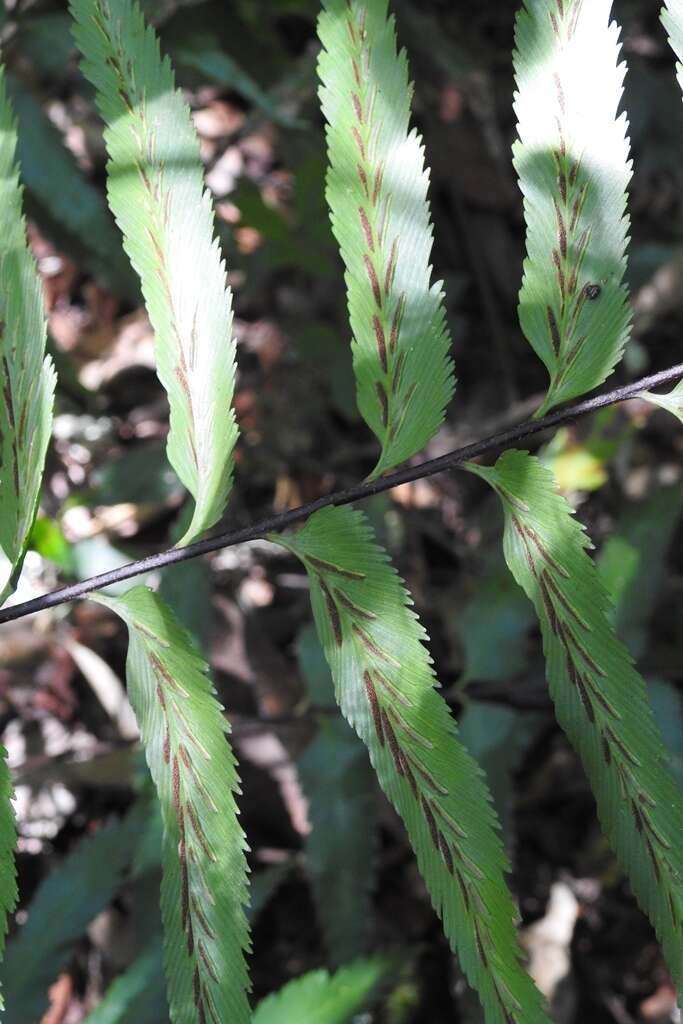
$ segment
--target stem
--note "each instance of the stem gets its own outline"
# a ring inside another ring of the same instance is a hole
[[[302,506],[272,515],[246,528],[220,534],[180,548],[174,548],[130,563],[78,583],[60,588],[41,596],[0,611],[0,624],[82,597],[91,592],[149,572],[227,547],[263,538],[269,533],[278,532],[309,517],[312,513],[326,507],[346,505],[392,489],[397,486],[454,468],[469,460],[495,452],[548,429],[562,425],[596,410],[628,400],[653,387],[673,382],[683,377],[683,363],[592,398],[584,400],[540,419],[527,421],[447,453],[440,457],[398,470],[380,478],[363,482],[346,489],[328,494]]]

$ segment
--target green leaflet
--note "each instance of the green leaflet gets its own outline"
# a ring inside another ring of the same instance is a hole
[[[168,1017],[160,936],[151,941],[133,963],[111,983],[99,1005],[88,1015],[85,1024],[166,1024]],[[248,920],[253,923],[289,870],[286,864],[271,867],[251,877],[250,892],[251,902],[247,912]]]
[[[16,875],[14,860],[14,851],[16,844],[16,832],[11,800],[13,794],[5,747],[0,747],[0,957],[4,949],[8,918],[15,905],[17,897]],[[3,1009],[3,997],[0,991],[0,1010]]]
[[[172,465],[197,502],[193,519],[181,543],[188,543],[221,518],[232,482],[232,453],[238,434],[231,406],[235,374],[231,298],[216,238],[210,196],[204,188],[198,142],[185,101],[176,89],[169,61],[160,59],[158,40],[151,28],[147,28],[135,0],[72,0],[76,40],[84,56],[83,71],[96,88],[99,109],[106,124],[105,138],[109,155],[108,199],[124,238],[124,247],[139,277],[155,334],[159,376],[170,397],[170,429],[167,452]]]
[[[636,896],[657,930],[674,980],[679,986],[683,978],[683,797],[670,772],[666,752],[652,715],[643,680],[634,668],[629,653],[616,637],[610,621],[610,603],[593,563],[584,551],[591,544],[565,501],[555,489],[553,475],[527,453],[511,450],[503,454],[492,469],[471,464],[467,467],[487,481],[501,497],[505,515],[504,553],[511,571],[534,604],[541,625],[549,686],[558,720],[581,757],[596,799],[601,822],[627,873]]]
[[[0,67],[0,387],[2,394],[0,405],[0,606],[14,589],[21,569],[39,498],[46,450],[51,431],[54,373],[50,359],[45,357],[46,331],[42,291],[34,260],[27,244],[22,207],[22,192],[15,163],[16,127],[7,98],[4,73]]]
[[[71,954],[74,944],[84,933],[89,923],[110,901],[123,880],[124,873],[129,864],[140,828],[139,809],[135,806],[124,818],[98,830],[95,834],[83,838],[74,849],[45,879],[38,888],[28,908],[28,919],[8,944],[0,975],[6,1000],[3,1024],[20,1024],[40,1020],[48,1004],[48,990]]]
[[[424,642],[427,636],[409,606],[410,598],[384,552],[375,542],[364,515],[348,508],[330,508],[315,513],[299,533],[270,539],[287,547],[302,560],[310,577],[314,619],[333,677],[337,699],[343,713],[368,747],[381,787],[403,819],[434,906],[443,921],[445,931],[469,979],[479,993],[489,1024],[513,1021],[522,1024],[547,1021],[540,995],[518,962],[520,954],[513,923],[515,911],[503,878],[507,866],[496,819],[482,772],[459,741],[448,707],[435,691],[435,678]]]
[[[327,971],[321,970],[312,972],[287,984],[283,989],[261,1001],[254,1012],[252,1024],[346,1024],[368,1003],[382,982],[391,973],[395,965],[390,958],[376,958],[358,961],[338,971],[331,977]]]
[[[247,900],[245,842],[238,820],[234,795],[239,791],[234,759],[226,738],[227,723],[200,658],[189,636],[162,601],[146,588],[138,585],[119,598],[91,595],[121,616],[128,626],[130,642],[127,663],[128,692],[139,723],[148,763],[161,805],[164,824],[161,906],[165,933],[165,962],[171,1018],[174,1024],[245,1024],[251,1019],[247,997],[248,981],[243,952],[248,946],[248,930],[243,908]]]
[[[397,52],[393,18],[387,19],[387,0],[325,0],[318,31],[323,46],[318,65],[322,109],[327,122],[327,138],[330,166],[326,185],[333,229],[345,266],[354,363],[360,412],[383,446],[374,476],[404,460],[426,445],[440,425],[453,389],[452,367],[440,283],[430,286],[432,233],[426,196],[428,180],[420,137],[409,126],[411,92],[405,51]]]
[[[630,316],[623,279],[627,238],[626,191],[631,172],[625,114],[616,118],[626,66],[618,63],[618,27],[609,21],[611,0],[525,0],[516,22],[514,65],[518,90],[514,105],[520,137],[512,149],[523,196],[528,245],[518,311],[524,334],[549,371],[550,387],[537,415],[602,383],[620,359],[629,332]]]
[[[666,394],[659,394],[647,391],[638,393],[637,397],[644,399],[672,413],[683,425],[683,380],[676,385],[672,391]]]

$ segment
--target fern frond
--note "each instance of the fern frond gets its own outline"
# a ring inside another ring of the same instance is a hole
[[[6,1001],[3,1024],[23,1024],[41,1019],[48,1005],[48,990],[71,954],[74,944],[84,933],[88,925],[99,912],[108,905],[123,880],[125,870],[129,865],[139,825],[135,807],[122,819],[81,840],[71,853],[46,877],[37,890],[28,908],[28,919],[8,944],[0,975]]]
[[[36,514],[47,446],[51,433],[54,374],[51,361],[45,357],[46,327],[41,286],[34,260],[27,244],[22,207],[22,193],[15,158],[17,140],[16,127],[7,96],[4,72],[0,67],[0,386],[2,397],[0,401],[0,606],[14,589],[22,566],[29,534]]]
[[[549,686],[558,721],[579,753],[595,795],[601,822],[628,876],[638,900],[655,927],[676,983],[683,982],[683,796],[669,769],[666,752],[652,715],[644,683],[625,648],[617,638],[610,620],[610,602],[586,550],[591,544],[556,488],[552,474],[527,453],[513,450],[502,455],[494,467],[467,466],[490,484],[502,500],[505,518],[504,551],[510,570],[533,603],[541,625]]]
[[[332,223],[346,269],[346,280],[359,410],[383,446],[374,476],[410,457],[430,440],[441,423],[453,389],[452,366],[440,284],[430,285],[432,233],[427,198],[428,178],[421,139],[409,126],[411,90],[405,51],[397,53],[394,20],[387,17],[387,0],[326,0],[317,28],[323,46],[318,65],[322,109],[327,122],[329,169],[326,188]]]
[[[251,1019],[247,998],[248,980],[243,952],[248,946],[248,930],[243,908],[247,900],[245,842],[238,820],[234,795],[239,791],[234,759],[226,738],[227,722],[216,699],[205,666],[189,636],[157,595],[139,585],[118,599],[93,594],[93,598],[116,612],[126,623],[130,634],[127,667],[128,692],[140,726],[148,763],[161,805],[164,824],[161,904],[165,935],[165,963],[173,1024],[223,1024],[245,1024]]]
[[[97,90],[98,107],[106,125],[105,138],[108,151],[108,199],[124,238],[124,247],[139,277],[154,332],[159,376],[168,393],[170,406],[169,460],[196,502],[193,519],[181,543],[188,543],[220,519],[230,491],[237,429],[231,407],[235,370],[235,344],[232,335],[231,295],[215,232],[210,194],[204,188],[198,141],[187,105],[176,88],[170,63],[160,57],[158,38],[146,25],[135,0],[71,0],[76,40],[84,57],[82,70]]]
[[[14,852],[16,845],[16,833],[14,817],[11,801],[13,793],[5,748],[0,746],[0,958],[3,953],[9,915],[13,910],[17,897],[16,873],[14,858]],[[0,990],[0,1010],[3,1009],[3,996]]]
[[[479,993],[489,1024],[513,1021],[526,1024],[547,1020],[540,995],[519,963],[520,952],[513,923],[516,914],[503,877],[507,865],[490,796],[481,771],[457,738],[455,724],[443,699],[435,691],[435,678],[424,642],[427,636],[410,608],[410,598],[384,552],[375,542],[365,516],[348,508],[331,508],[316,512],[294,536],[272,537],[299,557],[308,571],[316,627],[332,673],[337,699],[343,713],[368,748],[381,786],[403,819],[434,906],[443,921],[444,930],[469,979]]]
[[[525,0],[516,22],[514,65],[518,91],[514,102],[519,138],[512,150],[523,196],[528,245],[519,304],[521,329],[549,372],[550,387],[537,415],[602,383],[620,359],[629,334],[630,316],[624,279],[627,237],[626,192],[631,173],[625,115],[616,116],[622,93],[625,65],[619,63],[618,25],[609,22],[612,0]]]
[[[372,959],[358,961],[339,970],[332,977],[327,971],[321,970],[312,972],[287,984],[284,988],[261,1001],[254,1012],[253,1024],[292,1024],[297,1021],[303,1024],[348,1024],[368,1003],[381,984],[395,968],[395,962],[390,958],[377,957]]]

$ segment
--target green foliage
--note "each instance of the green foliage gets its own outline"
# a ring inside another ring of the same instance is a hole
[[[3,1024],[26,1024],[30,1021],[40,1020],[47,1006],[48,989],[68,959],[75,943],[95,916],[108,905],[120,884],[131,859],[133,845],[140,828],[137,808],[121,820],[100,829],[94,834],[81,840],[74,849],[42,882],[29,905],[27,921],[8,944],[0,976],[6,1000]]]
[[[459,732],[441,696],[411,598],[361,513],[344,507],[317,511],[298,533],[274,540],[299,557],[308,572],[316,627],[345,723],[334,715],[330,676],[310,642],[299,653],[319,731],[298,762],[313,825],[304,849],[331,962],[348,962],[363,949],[370,920],[376,823],[372,769],[404,823],[434,907],[491,1024],[541,1024],[549,1019],[541,998],[521,964],[514,906],[504,880],[508,864],[482,762],[508,828],[512,774],[539,721],[504,707],[468,703]],[[161,903],[169,1010],[173,1024],[248,1024],[247,925],[290,869],[286,864],[255,876],[249,915],[245,838],[237,818],[238,779],[224,714],[197,646],[207,645],[211,609],[208,569],[190,562],[161,581],[163,598],[140,586],[120,596],[96,596],[129,627],[127,679],[158,801],[84,840],[37,891],[25,924],[9,944],[3,975],[10,1024],[40,1018],[52,982],[93,916],[110,901],[127,868],[146,909],[156,894],[141,875],[162,872]],[[582,758],[606,833],[662,943],[674,980],[683,983],[683,799],[665,752],[681,741],[680,699],[662,680],[650,683],[655,715],[630,655],[642,654],[665,554],[681,504],[680,489],[662,490],[625,516],[603,552],[599,575],[585,551],[590,544],[538,459],[510,450],[493,467],[467,466],[493,487],[504,505],[504,557],[540,619],[549,683],[559,721]],[[231,300],[188,106],[136,0],[70,0],[75,33],[106,129],[109,203],[143,292],[156,338],[158,371],[170,404],[169,461],[196,503],[181,517],[180,544],[190,543],[222,517],[230,491],[237,430],[231,406],[236,375]],[[454,386],[442,286],[432,282],[428,178],[420,136],[409,126],[412,89],[386,0],[323,0],[318,67],[329,157],[327,197],[345,271],[358,407],[382,447],[371,477],[378,477],[428,444],[441,424]],[[528,246],[519,309],[522,330],[549,372],[550,385],[539,414],[602,383],[620,360],[631,326],[624,278],[627,239],[626,190],[631,173],[625,115],[617,116],[624,74],[610,0],[524,0],[516,25],[516,166],[524,198]],[[28,542],[77,575],[89,559],[122,560],[105,538],[68,546],[58,526],[35,517],[50,426],[54,375],[46,349],[40,282],[26,242],[15,156],[16,132],[0,77],[0,602],[14,588]],[[53,225],[83,247],[91,267],[133,295],[107,212],[29,93],[13,83],[20,121],[32,124],[18,150],[28,191]],[[513,597],[495,570],[467,604],[459,625],[465,665],[460,682],[502,680],[526,669],[532,611],[518,592]],[[388,956],[304,976],[258,1005],[254,1024],[343,1024],[365,1007],[397,965]],[[323,277],[329,270],[327,229],[319,218],[321,163],[317,156],[300,164],[294,209],[301,233],[293,245],[286,215],[271,210],[255,187],[236,196],[243,223],[261,231],[279,268]],[[167,1015],[161,956],[154,935],[160,928],[155,902],[136,961],[111,986],[88,1024],[159,1023]],[[171,52],[182,65],[238,91],[269,117],[291,127],[268,95],[206,34],[201,15],[169,34]],[[103,472],[90,497],[171,505],[178,497],[176,478],[147,447]],[[585,444],[560,435],[545,457],[573,462],[573,479],[596,488],[607,482],[606,464],[623,438],[598,427]],[[10,774],[0,758],[0,947],[16,896]],[[19,44],[40,53],[53,27],[56,47],[40,66],[53,72],[70,51],[63,14],[18,29]],[[328,374],[338,349],[314,321],[297,329],[300,353],[312,348]],[[683,2],[667,0],[663,19],[676,55],[683,61]],[[642,395],[683,419],[683,382],[669,395]],[[160,22],[183,2],[142,4]],[[340,371],[335,401],[349,415]]]
[[[329,714],[336,707],[332,679],[313,627],[306,627],[298,639],[299,662],[307,684],[309,700],[326,711],[319,715],[317,734],[298,762],[298,771],[308,803],[308,816],[311,829],[305,840],[305,852],[318,914],[332,962],[339,965],[350,961],[364,951],[371,919],[370,891],[373,884],[376,840],[376,798],[374,777],[364,745],[341,718]]]
[[[45,357],[46,330],[41,287],[34,260],[28,247],[22,210],[22,190],[19,183],[15,159],[17,139],[15,125],[7,97],[4,73],[0,70],[0,387],[2,394],[0,405],[0,605],[14,589],[22,565],[39,498],[44,462],[51,429],[54,376],[51,361]]]
[[[518,121],[519,140],[514,147],[514,161],[524,198],[527,250],[519,307],[520,323],[528,340],[549,371],[550,387],[537,415],[602,383],[619,361],[629,333],[630,315],[623,280],[627,239],[626,190],[631,173],[625,115],[616,116],[626,67],[618,62],[618,27],[609,21],[612,0],[526,0],[517,18],[514,63],[518,90],[514,106]]]
[[[136,587],[118,599],[96,595],[96,599],[121,615],[129,630],[127,676],[130,699],[139,722],[148,764],[160,800],[164,825],[161,904],[165,935],[165,962],[172,1021],[176,1024],[197,1020],[218,1024],[225,1020],[240,1024],[249,1020],[247,973],[243,953],[248,945],[248,930],[243,908],[247,900],[245,842],[238,820],[234,796],[239,790],[234,760],[226,738],[227,724],[206,673],[206,667],[189,636],[158,596],[143,587]]]
[[[110,985],[101,1002],[87,1017],[85,1024],[128,1024],[131,1020],[138,1024],[165,1024],[168,1019],[168,1010],[161,947],[161,935],[156,935],[132,964]],[[250,904],[246,913],[250,923],[254,921],[282,881],[288,869],[286,865],[277,865],[251,877],[250,892]],[[154,863],[158,862],[161,842],[153,855]],[[139,864],[134,863],[133,867],[139,869]]]
[[[231,298],[217,241],[213,235],[213,217],[210,196],[204,187],[198,142],[185,101],[177,90],[169,62],[160,58],[158,39],[143,19],[135,0],[72,0],[77,43],[84,56],[83,71],[96,88],[98,106],[106,124],[105,139],[109,155],[108,201],[124,237],[124,247],[139,277],[155,334],[159,378],[168,392],[170,407],[169,460],[196,502],[194,517],[181,543],[189,543],[221,517],[231,485],[234,445],[238,436],[231,405],[235,376]]]
[[[654,722],[643,680],[635,670],[627,649],[617,640],[610,618],[609,599],[585,550],[591,544],[563,498],[556,492],[552,475],[527,453],[511,450],[502,455],[492,469],[470,464],[469,468],[489,483],[500,496],[505,516],[504,551],[511,572],[533,603],[541,625],[549,686],[558,720],[581,757],[596,798],[600,819],[642,906],[654,924],[675,981],[681,984],[683,963],[683,797],[672,776],[662,740]]]
[[[319,22],[319,35],[323,46],[318,65],[330,163],[326,188],[333,228],[345,265],[359,410],[381,443],[382,451],[373,475],[378,475],[422,449],[438,429],[453,388],[449,343],[440,284],[430,285],[432,234],[426,197],[428,180],[420,137],[409,127],[410,95],[406,54],[397,51],[393,19],[387,19],[387,1],[326,0]]]
[[[291,1024],[296,1021],[302,1024],[350,1024],[353,1017],[368,1004],[380,985],[392,972],[395,966],[391,958],[376,958],[359,961],[338,971],[332,976],[324,970],[312,972],[289,983],[279,992],[264,999],[255,1010],[252,1024]]]
[[[301,559],[309,575],[315,624],[331,670],[340,709],[366,745],[382,788],[404,821],[421,872],[448,937],[491,1022],[547,1020],[539,994],[521,967],[513,922],[515,913],[503,876],[507,866],[490,797],[481,772],[457,738],[457,730],[445,702],[437,693],[424,631],[409,606],[410,599],[382,549],[374,541],[366,519],[358,512],[342,508],[317,511],[297,535],[270,539],[283,544]]]
[[[683,425],[683,381],[681,381],[672,391],[666,394],[662,394],[645,391],[640,393],[638,397],[640,397],[672,413]]]

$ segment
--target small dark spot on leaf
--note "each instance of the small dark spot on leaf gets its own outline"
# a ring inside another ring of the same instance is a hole
[[[588,300],[593,301],[597,300],[601,296],[602,289],[600,285],[595,283],[588,283],[584,288],[584,292]]]

